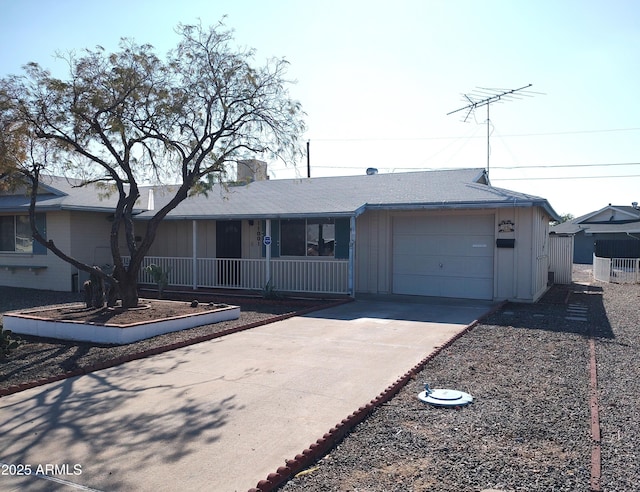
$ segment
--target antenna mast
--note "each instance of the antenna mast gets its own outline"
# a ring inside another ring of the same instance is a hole
[[[463,94],[464,98],[469,104],[446,114],[450,115],[461,111],[468,110],[463,121],[466,122],[473,111],[478,108],[483,106],[487,106],[487,165],[486,169],[487,175],[489,174],[490,160],[490,104],[497,102],[509,101],[515,99],[520,99],[523,97],[532,97],[535,93],[531,91],[526,91],[532,84],[515,89],[508,90],[502,89],[477,88],[471,94]]]

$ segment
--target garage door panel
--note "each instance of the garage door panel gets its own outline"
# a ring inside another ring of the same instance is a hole
[[[441,254],[443,250],[440,237],[427,235],[403,235],[396,236],[394,243],[394,254],[398,255],[399,254],[413,255],[420,254]]]
[[[411,216],[394,218],[394,234],[429,234],[482,235],[493,230],[494,223],[494,219],[492,215],[482,216],[447,216],[419,217]]]
[[[446,297],[469,298],[477,298],[489,300],[493,298],[492,289],[493,291],[493,284],[492,279],[482,278],[465,278],[462,283],[457,278],[448,277],[441,279],[441,290],[447,293]]]
[[[438,253],[443,256],[462,257],[493,257],[493,250],[492,246],[493,240],[490,236],[478,236],[466,237],[447,235],[443,235],[438,238],[439,242]]]
[[[492,299],[492,279],[480,278],[468,278],[437,276],[428,276],[413,274],[402,275],[394,276],[394,293],[401,294],[444,297],[468,298],[473,299]]]
[[[432,232],[438,226],[439,218],[435,217],[422,217],[417,220],[415,216],[407,216],[403,217],[394,217],[394,221],[393,226],[395,234],[407,234],[411,235],[416,234],[423,234]]]
[[[427,275],[431,274],[439,269],[440,260],[439,257],[422,255],[403,255],[401,256],[394,256],[394,272],[401,274],[410,274]]]
[[[404,275],[394,275],[393,286],[393,292],[397,294],[405,294],[414,295],[433,296],[437,297],[441,296],[437,278],[433,277],[430,281],[425,281],[425,276],[412,274],[408,274]]]
[[[393,292],[403,294],[488,299],[493,298],[494,217],[490,215],[484,216],[440,216],[427,217],[406,216],[393,218]]]
[[[493,278],[493,263],[485,260],[471,257],[458,257],[454,262],[447,259],[442,259],[441,275],[446,277],[471,278]]]
[[[394,243],[394,255],[417,255],[421,254],[432,255],[461,256],[493,256],[493,251],[492,246],[493,240],[492,236],[483,236],[439,235],[434,234],[416,235],[401,234],[395,236]]]
[[[482,257],[453,257],[430,255],[394,255],[394,272],[398,274],[415,274],[419,275],[465,277],[475,278],[482,277],[493,277],[493,264]]]

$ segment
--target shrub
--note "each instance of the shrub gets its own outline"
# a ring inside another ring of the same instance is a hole
[[[150,264],[144,269],[151,277],[158,287],[158,298],[161,299],[163,295],[164,290],[168,284],[168,277],[170,269],[165,270],[161,267],[155,264]]]
[[[14,337],[11,331],[4,329],[2,324],[0,322],[0,358],[4,358],[13,350],[18,347],[21,341],[18,337]]]

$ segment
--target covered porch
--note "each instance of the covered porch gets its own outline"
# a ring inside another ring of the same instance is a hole
[[[154,284],[153,279],[144,269],[153,263],[168,273],[169,286],[194,289],[208,288],[332,295],[354,295],[354,272],[355,217],[324,217],[287,219],[255,218],[242,217],[236,220],[203,218],[188,220],[167,220],[162,225],[152,249],[144,260],[138,279],[140,284]],[[124,257],[125,265],[129,263],[131,257]]]
[[[144,267],[154,264],[169,272],[169,286],[193,288],[212,288],[263,291],[268,286],[277,292],[286,292],[345,295],[352,293],[349,284],[349,260],[341,260],[271,259],[268,264],[266,259],[199,258],[185,257],[167,257],[149,256],[144,259],[143,266],[138,281],[144,284],[154,284],[153,280],[149,274],[144,271]],[[129,262],[130,257],[125,257],[125,265]]]

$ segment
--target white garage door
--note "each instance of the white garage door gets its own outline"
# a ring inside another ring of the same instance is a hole
[[[493,299],[494,215],[452,216],[443,216],[425,217],[395,217],[393,221],[393,293],[400,294],[479,299]]]

